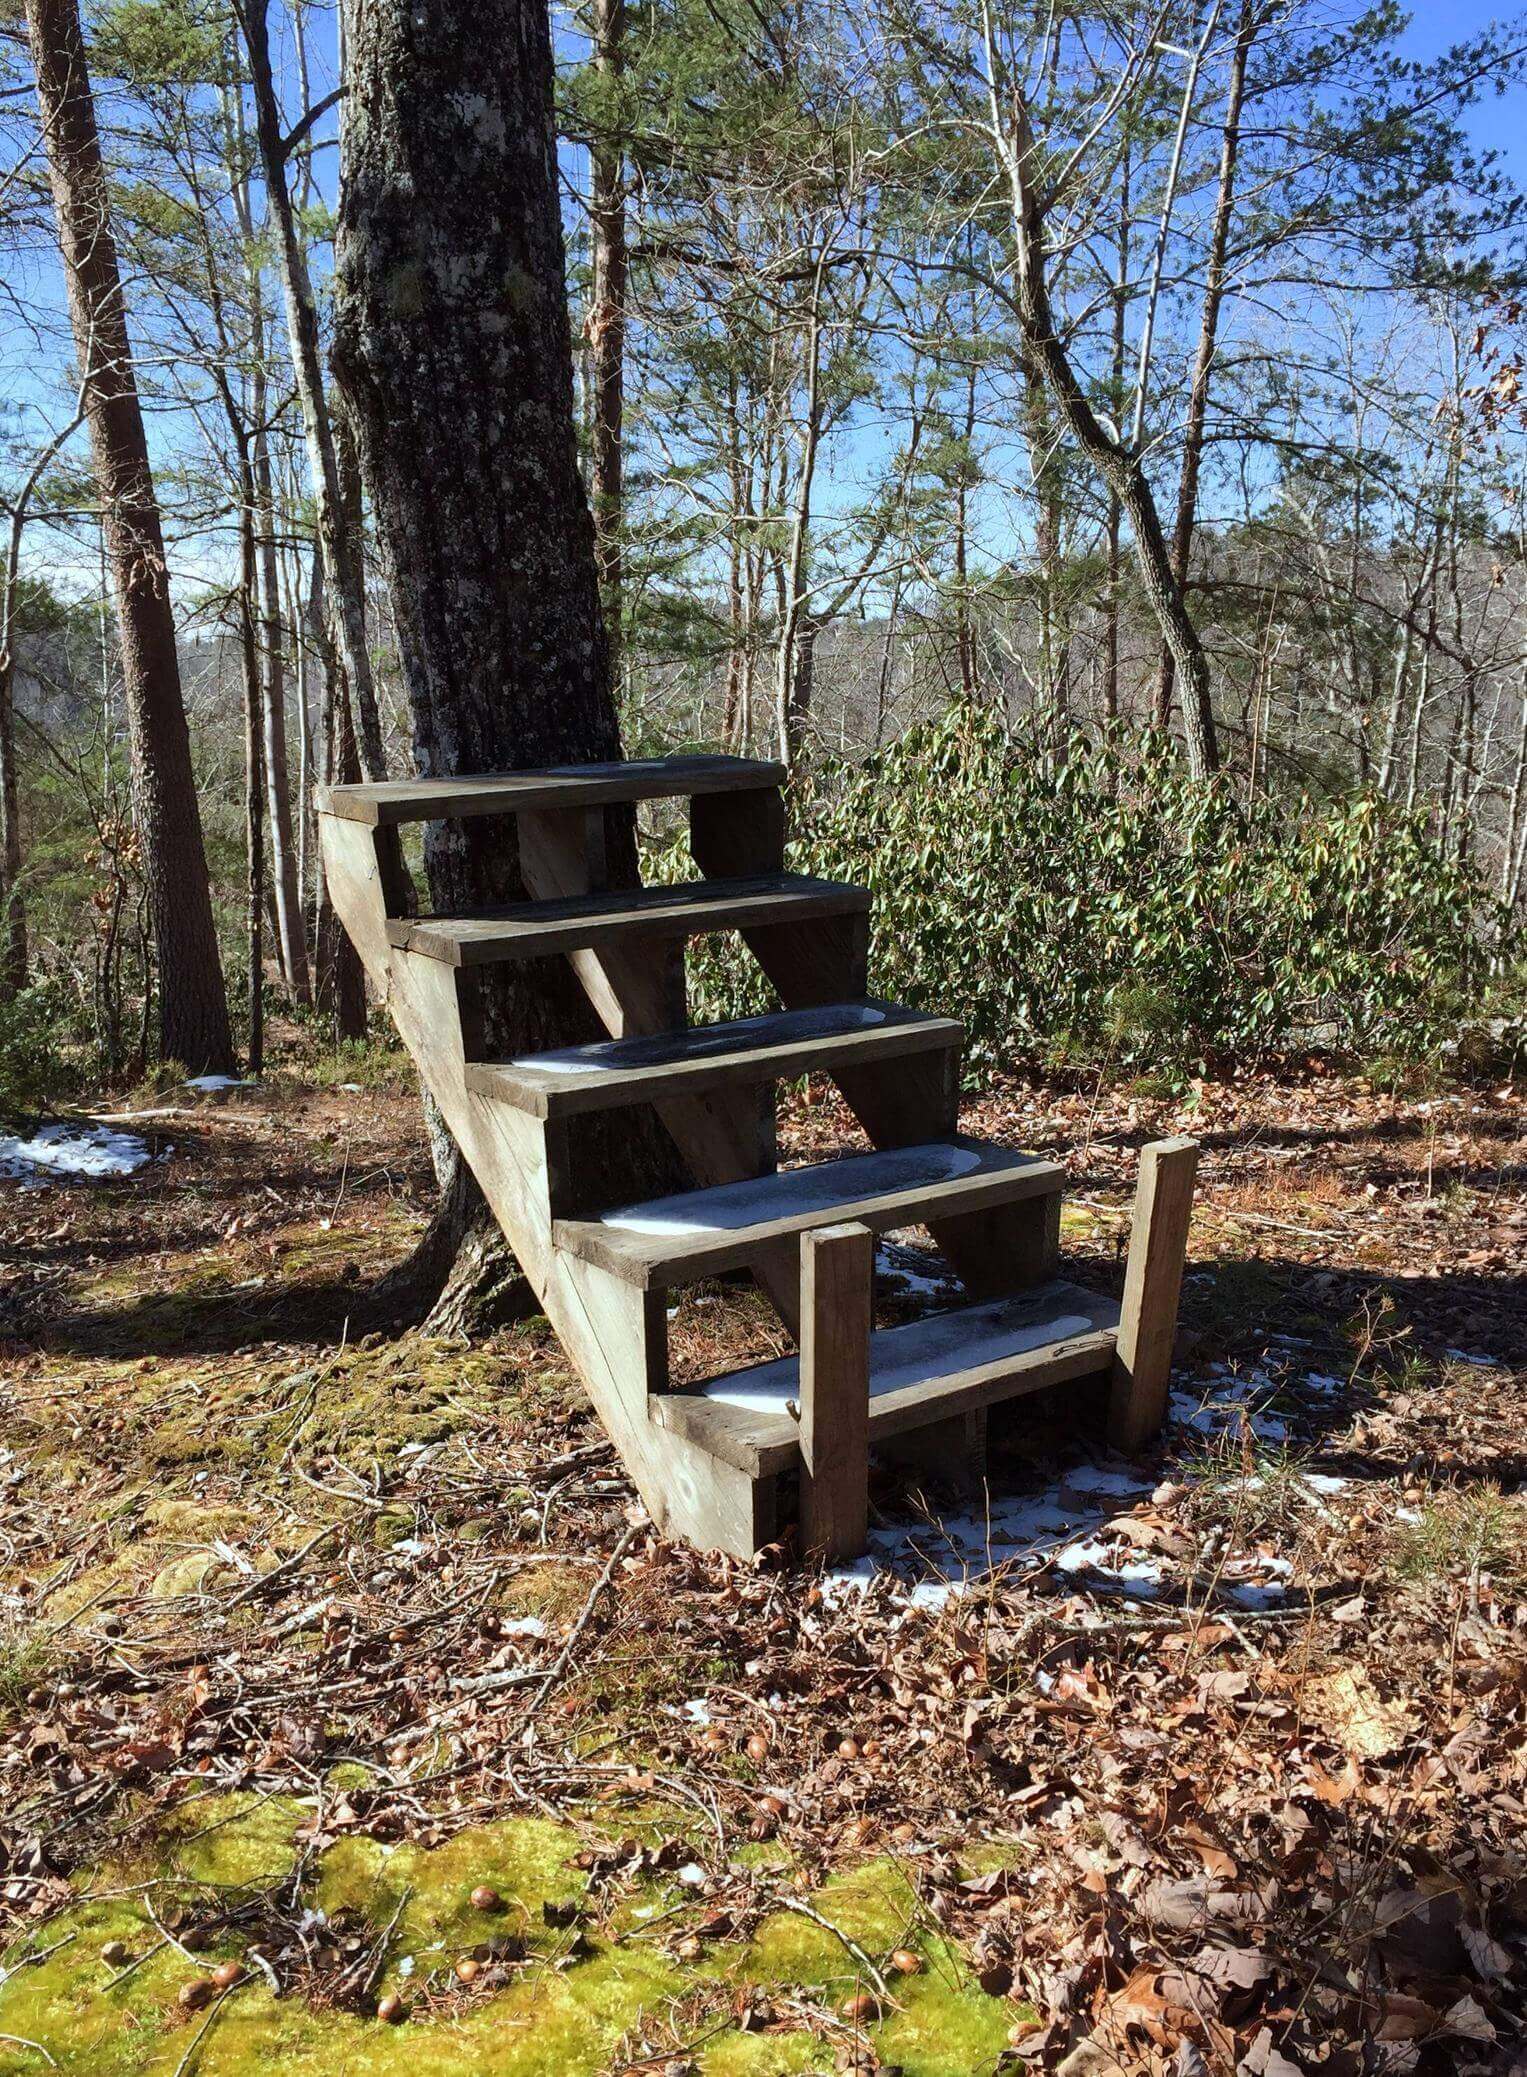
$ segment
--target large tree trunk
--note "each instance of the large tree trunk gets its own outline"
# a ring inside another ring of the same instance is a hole
[[[348,99],[337,249],[335,368],[351,414],[393,604],[420,772],[432,775],[614,758],[622,754],[608,677],[592,523],[577,464],[571,355],[552,117],[552,52],[544,0],[355,0],[350,22]],[[513,823],[491,819],[430,825],[425,857],[432,901],[445,914],[523,898]],[[488,1043],[513,1054],[596,1036],[594,1017],[569,969],[495,971],[483,995]],[[503,1252],[492,1247],[477,1261],[486,1216],[453,1147],[444,1161],[442,1213],[417,1266],[424,1296],[450,1260],[478,1288],[502,1279]],[[635,880],[634,818],[610,816],[616,876]]]
[[[133,367],[106,184],[76,0],[27,0],[28,25],[70,312],[115,594],[131,752],[135,817],[159,960],[159,1046],[162,1057],[184,1062],[192,1072],[231,1072],[234,1056],[180,678],[162,532]]]

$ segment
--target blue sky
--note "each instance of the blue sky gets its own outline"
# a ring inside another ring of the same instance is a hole
[[[1439,51],[1484,29],[1491,21],[1513,13],[1475,0],[1457,0],[1449,6],[1425,0],[1415,8],[1402,44],[1406,54],[1423,63]],[[1514,88],[1503,94],[1484,92],[1470,113],[1470,127],[1478,145],[1498,151],[1518,184],[1527,189],[1527,90]],[[44,365],[34,346],[0,308],[0,398],[26,403],[50,393],[55,401],[63,355],[54,366]],[[822,483],[818,506],[824,517],[842,502],[854,503],[877,443],[851,434],[832,443],[826,462],[837,471],[838,481]],[[61,316],[56,270],[48,257],[41,260],[16,287],[56,317]],[[330,26],[321,14],[313,20],[315,56],[322,71],[331,41]],[[41,528],[34,537],[38,549],[67,564],[71,549],[55,536],[45,548]],[[332,189],[333,158],[325,154],[320,177],[326,192]],[[188,554],[193,567],[200,559],[192,543],[178,543],[183,572]],[[162,440],[168,426],[162,415],[156,430]],[[74,448],[77,459],[85,453],[82,439]]]

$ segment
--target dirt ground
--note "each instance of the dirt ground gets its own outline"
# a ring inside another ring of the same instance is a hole
[[[1003,2068],[1096,2073],[1527,2072],[1527,1102],[1513,1087],[1388,1091],[1314,1066],[1165,1096],[1122,1087],[1009,1085],[968,1106],[966,1128],[1066,1160],[1068,1273],[1116,1290],[1138,1147],[1179,1129],[1205,1144],[1170,1428],[1147,1464],[1110,1461],[1085,1398],[1028,1404],[993,1449],[989,1493],[972,1509],[878,1471],[871,1560],[822,1578],[773,1553],[747,1568],[657,1538],[539,1317],[474,1346],[364,1333],[365,1293],[422,1226],[430,1177],[411,1086],[394,1056],[377,1055],[346,1086],[308,1066],[213,1100],[178,1091],[120,1104],[155,1158],[124,1178],[0,1184],[0,1891],[9,1942],[0,1987],[0,2072],[233,2073],[775,2073],[856,2069],[951,2077]],[[672,1324],[679,1365],[695,1375],[780,1346],[758,1300],[716,1287],[688,1298]],[[791,1097],[788,1144],[804,1156],[852,1138],[819,1086]],[[926,1305],[937,1266],[901,1248],[886,1260],[892,1311]]]

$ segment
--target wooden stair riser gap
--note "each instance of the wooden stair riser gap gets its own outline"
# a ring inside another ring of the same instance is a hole
[[[394,955],[386,931],[387,915],[372,830],[365,824],[323,814],[318,821],[331,897],[381,1000],[387,1005],[524,1271],[654,1520],[664,1532],[749,1558],[772,1533],[773,1488],[716,1461],[708,1451],[663,1430],[647,1416],[656,1362],[647,1340],[654,1309],[649,1299],[633,1332],[630,1313],[603,1302],[612,1280],[553,1249],[537,1203],[543,1144],[539,1125],[506,1107],[471,1095],[465,1087],[453,984],[439,963]],[[629,1338],[607,1351],[601,1336],[622,1329]]]
[[[942,1220],[929,1229],[936,1244],[958,1274],[967,1296],[973,1301],[1003,1297],[1054,1278],[1057,1271],[1063,1193],[1059,1188],[1043,1196],[1001,1206],[985,1213]]]
[[[772,1096],[765,1123],[759,1095],[745,1091],[719,1091],[707,1099],[673,1098],[654,1106],[661,1122],[700,1187],[743,1180],[772,1172],[777,1162]],[[571,964],[611,1038],[649,1035],[686,1028],[684,944],[671,940],[633,952],[610,948],[571,954]],[[532,897],[546,899],[595,892],[587,881],[601,854],[590,835],[590,816],[580,811],[520,816],[521,871]],[[798,1276],[767,1260],[754,1271],[785,1326],[795,1333],[799,1320]],[[558,1206],[552,1217],[579,1216],[581,1188],[570,1163],[551,1163]]]
[[[961,1053],[953,1048],[859,1067],[834,1068],[831,1076],[874,1146],[882,1148],[919,1144],[958,1130]]]
[[[776,786],[728,795],[694,796],[690,804],[690,852],[701,874],[710,878],[741,877],[784,869],[786,825],[783,797]]]
[[[771,1089],[764,1087],[731,1091],[726,1105],[717,1105],[701,1097],[665,1099],[650,1106],[676,1145],[697,1150],[687,1161],[698,1187],[769,1175],[777,1167],[777,1117]],[[552,1218],[589,1219],[640,1194],[642,1182],[617,1164],[591,1159],[591,1152],[616,1129],[617,1113],[597,1112],[537,1121],[544,1135]],[[701,1161],[710,1163],[709,1173],[701,1169]]]
[[[798,1009],[863,998],[867,993],[867,968],[870,919],[866,911],[742,929],[742,938],[787,1008]]]
[[[872,1439],[877,1455],[901,1468],[924,1490],[967,1502],[979,1494],[986,1474],[987,1416],[985,1406],[975,1406],[904,1430],[874,1432]]]

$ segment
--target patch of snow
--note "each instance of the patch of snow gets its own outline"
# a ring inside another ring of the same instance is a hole
[[[1474,1354],[1454,1348],[1447,1348],[1444,1353],[1448,1359],[1470,1365],[1482,1367],[1497,1367],[1498,1359],[1490,1355]]]
[[[1301,1381],[1303,1390],[1325,1397],[1334,1397],[1343,1394],[1347,1388],[1347,1382],[1339,1377],[1317,1372],[1308,1372]]]
[[[702,1727],[710,1726],[712,1719],[711,1711],[706,1697],[695,1697],[683,1704],[682,1714],[690,1721]]]
[[[878,1276],[894,1278],[899,1286],[896,1296],[929,1297],[945,1297],[959,1282],[952,1271],[947,1269],[941,1274],[930,1274],[915,1266],[919,1261],[934,1262],[937,1258],[926,1252],[895,1248],[882,1243],[876,1250],[875,1269]]]
[[[1321,1495],[1333,1495],[1347,1490],[1352,1482],[1346,1477],[1316,1472],[1304,1472],[1301,1481],[1312,1491]]]
[[[225,1074],[206,1074],[188,1079],[183,1086],[205,1092],[222,1091],[241,1087],[256,1086],[257,1078],[246,1078]]]
[[[503,1637],[528,1637],[543,1640],[547,1633],[544,1621],[538,1617],[531,1615],[500,1624],[499,1634]]]
[[[1107,1584],[1137,1598],[1156,1598],[1165,1582],[1165,1569],[1159,1561],[1131,1554],[1126,1546],[1091,1537],[1070,1543],[1055,1554],[1052,1562],[1057,1571],[1067,1575],[1098,1576]]]
[[[57,1122],[40,1127],[29,1140],[16,1135],[0,1136],[0,1177],[20,1181],[25,1188],[41,1187],[61,1179],[83,1178],[96,1179],[131,1174],[154,1159],[145,1143],[136,1136],[99,1125],[75,1125]]]

